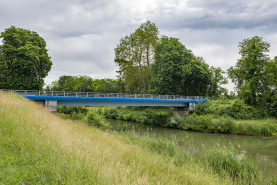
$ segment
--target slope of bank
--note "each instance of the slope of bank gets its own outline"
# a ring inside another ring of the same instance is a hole
[[[126,140],[126,138],[96,129],[80,123],[61,119],[46,110],[42,107],[22,98],[9,94],[0,93],[0,179],[0,184],[90,184],[225,184],[230,183],[228,179],[224,181],[217,174],[206,173],[202,167],[192,163],[179,167],[175,165],[169,160],[158,154],[147,150]]]
[[[118,107],[112,108],[108,107],[104,108],[98,107],[98,112],[109,119],[115,119],[135,122],[165,127],[181,129],[191,131],[214,133],[222,133],[242,135],[251,135],[265,137],[276,137],[277,133],[277,119],[273,117],[268,117],[263,111],[263,109],[259,109],[245,105],[244,103],[238,100],[232,101],[218,100],[220,101],[209,101],[206,103],[196,105],[196,111],[188,114],[181,117],[177,115],[173,116],[173,112],[169,108],[141,107]],[[77,118],[80,111],[85,110],[85,108],[69,107],[61,107],[58,109],[60,113],[70,114]]]

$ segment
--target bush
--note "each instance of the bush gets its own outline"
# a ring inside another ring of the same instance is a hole
[[[124,114],[123,115],[123,120],[128,121],[130,121],[132,117],[132,114],[131,114],[127,112]]]
[[[57,112],[60,113],[68,114],[79,113],[87,113],[88,111],[88,109],[84,107],[80,106],[58,106],[57,108]]]
[[[105,107],[103,113],[106,118],[111,119],[116,119],[118,117],[118,113],[117,109],[113,108],[108,109],[106,108]]]
[[[235,119],[261,119],[267,117],[267,110],[263,108],[256,107],[250,106],[244,103],[243,101],[237,99],[233,101],[225,100],[214,100],[208,101],[205,103],[198,103],[196,106],[196,110],[193,112],[197,114],[197,115],[201,115],[212,114],[218,116],[231,117]]]
[[[147,109],[143,114],[144,117],[147,118],[146,123],[159,126],[163,126],[166,125],[169,120],[170,116],[171,115],[164,114],[151,109]]]
[[[89,111],[83,119],[83,121],[90,125],[94,126],[98,128],[109,128],[110,126],[110,124],[105,120],[104,116],[99,114],[95,111]]]

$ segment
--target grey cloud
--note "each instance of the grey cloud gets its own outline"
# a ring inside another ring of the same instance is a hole
[[[137,0],[130,1],[126,0],[35,0],[14,0],[4,1],[0,1],[0,32],[12,25],[38,32],[47,41],[47,48],[54,64],[51,71],[47,77],[48,81],[57,79],[59,75],[89,75],[99,77],[115,77],[117,68],[114,62],[114,49],[119,42],[120,38],[131,33],[145,20],[149,20],[155,23],[160,30],[160,34],[176,37],[198,56],[203,56],[207,63],[217,67],[221,67],[225,70],[236,63],[238,56],[238,43],[246,38],[252,37],[256,35],[264,37],[266,41],[271,43],[272,47],[271,56],[277,55],[277,45],[275,41],[277,37],[276,31],[277,25],[277,5],[276,0],[269,0],[261,2],[260,0],[193,0],[189,1],[179,0],[169,0],[165,1],[155,0],[151,1]],[[142,1],[146,8],[138,8],[133,3]],[[149,2],[153,5],[148,6]]]
[[[261,6],[261,2],[256,0],[250,1],[247,0],[243,1],[238,0],[230,1],[221,1],[211,1],[197,0],[187,3],[188,7],[184,7],[181,11],[168,15],[166,11],[161,8],[154,12],[160,17],[155,17],[155,21],[164,29],[198,29],[202,30],[207,29],[212,29],[223,28],[236,29],[240,28],[247,29],[252,29],[265,26],[277,25],[277,4],[273,1],[265,1]],[[192,11],[190,8],[197,9]]]

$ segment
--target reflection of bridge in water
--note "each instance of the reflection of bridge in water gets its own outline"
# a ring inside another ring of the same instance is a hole
[[[206,98],[202,96],[192,96],[170,95],[164,95],[142,94],[136,94],[114,93],[106,93],[84,92],[73,92],[51,91],[43,91],[21,90],[10,90],[13,92],[28,99],[35,101],[45,106],[50,110],[55,111],[57,106],[161,106],[172,107],[176,111],[185,111],[189,109],[193,109],[195,103],[204,103]]]

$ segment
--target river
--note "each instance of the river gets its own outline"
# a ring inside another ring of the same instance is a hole
[[[191,150],[198,150],[203,152],[206,150],[210,150],[214,148],[220,147],[235,148],[241,156],[246,156],[252,159],[258,166],[261,171],[263,171],[265,176],[277,175],[277,138],[266,138],[268,139],[252,136],[246,136],[226,134],[219,134],[203,133],[173,129],[142,124],[138,123],[119,120],[108,120],[111,125],[113,130],[133,130],[141,136],[148,136],[156,138],[166,138],[170,140],[174,140],[181,148],[185,148]]]

